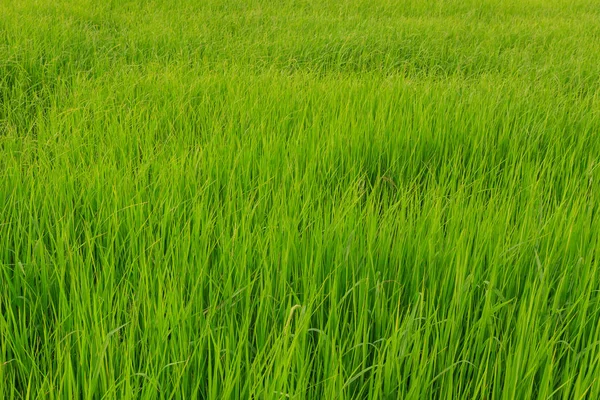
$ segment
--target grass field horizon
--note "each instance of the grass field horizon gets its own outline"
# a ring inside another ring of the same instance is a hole
[[[8,0],[0,3],[0,398],[13,399],[354,399],[359,398],[600,399],[600,215],[600,7],[586,0],[524,1],[286,0],[280,2],[228,0],[108,0]]]

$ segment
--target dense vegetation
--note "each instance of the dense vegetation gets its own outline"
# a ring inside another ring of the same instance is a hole
[[[0,397],[20,399],[176,399],[525,398],[600,399],[600,183],[600,7],[593,0],[419,0],[131,0],[5,0],[0,3]]]

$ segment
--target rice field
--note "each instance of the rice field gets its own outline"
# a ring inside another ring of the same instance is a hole
[[[600,399],[600,6],[593,0],[105,0],[3,0],[0,4],[0,399]]]

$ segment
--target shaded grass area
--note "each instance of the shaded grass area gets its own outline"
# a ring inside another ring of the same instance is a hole
[[[600,111],[598,54],[599,14],[592,1],[460,2],[345,1],[339,2],[143,1],[26,1],[0,4],[0,394],[6,398],[592,398],[600,396],[599,372],[598,179]]]

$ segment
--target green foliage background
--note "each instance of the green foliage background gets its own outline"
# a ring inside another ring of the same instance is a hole
[[[174,399],[537,398],[600,398],[600,217],[598,213],[600,167],[600,9],[596,1],[480,0],[282,0],[134,0],[5,0],[0,3],[0,397],[20,399]]]

